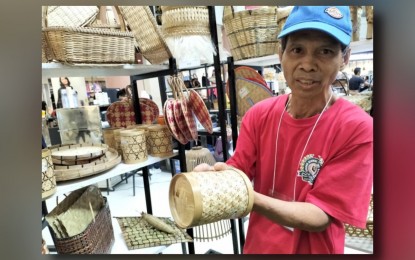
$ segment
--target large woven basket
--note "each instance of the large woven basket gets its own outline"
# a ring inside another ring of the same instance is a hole
[[[226,34],[230,41],[231,49],[231,53],[235,60],[239,60],[276,54],[278,50],[278,45],[277,36],[279,31],[277,23],[277,7],[263,7],[258,9],[235,12],[232,6],[224,6],[224,12],[223,21]]]
[[[119,6],[121,13],[128,24],[136,40],[141,53],[151,64],[158,64],[163,62],[167,60],[173,56],[164,40],[156,21],[154,16],[148,6]]]
[[[135,57],[134,35],[130,32],[124,32],[107,29],[86,27],[60,26],[48,26],[47,14],[43,16],[45,27],[41,28],[47,45],[50,49],[54,59],[60,62],[69,63],[83,63],[87,64],[110,63],[134,63]],[[44,12],[48,12],[46,7]],[[120,21],[123,22],[122,18]]]
[[[43,9],[47,9],[47,22],[49,26],[70,26],[79,27],[84,26],[88,24],[95,18],[98,13],[98,6],[47,6],[49,7],[44,6]],[[44,32],[42,35],[42,63],[48,62],[53,60],[53,54],[46,41]],[[44,23],[43,15],[46,15],[46,11],[42,11],[42,28],[46,26]]]
[[[169,191],[169,199],[170,209],[173,217],[178,226],[183,228],[187,228],[215,222],[219,220],[244,217],[251,211],[253,204],[253,191],[252,184],[244,173],[234,168],[222,171],[198,172],[189,172],[176,175],[171,181]]]
[[[207,6],[162,6],[162,30],[165,37],[181,36],[190,35],[210,35],[209,21],[209,17],[208,10]]]
[[[106,198],[104,196],[104,204],[95,217],[83,232],[77,235],[66,238],[56,238],[55,243],[56,250],[60,254],[110,254],[112,246],[114,242],[114,235],[109,204]],[[56,209],[58,210],[57,212],[53,211],[49,214],[59,214],[66,211],[70,208],[71,204],[63,202],[70,200],[75,201],[74,195],[79,195],[79,191],[75,193],[72,193],[61,202]]]

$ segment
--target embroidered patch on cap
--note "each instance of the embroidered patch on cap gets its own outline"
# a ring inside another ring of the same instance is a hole
[[[325,12],[329,15],[334,18],[339,19],[343,18],[343,15],[338,8],[334,7],[329,7],[325,9]]]

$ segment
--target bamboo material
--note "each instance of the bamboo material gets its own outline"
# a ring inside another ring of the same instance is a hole
[[[372,39],[373,37],[373,6],[365,6],[366,16],[367,24],[367,28],[366,39]]]
[[[138,129],[133,130],[129,129],[130,130],[124,130],[120,131],[120,137],[121,147],[123,154],[123,159],[126,164],[132,164],[144,161],[148,159],[148,156],[146,144],[146,136],[144,130],[136,130]]]
[[[169,193],[169,199],[170,209],[173,217],[178,226],[182,228],[187,228],[210,223],[224,219],[238,218],[246,216],[252,209],[253,203],[253,191],[252,184],[244,173],[234,168],[222,171],[198,172],[190,172],[184,173],[174,176],[170,184]]]
[[[45,199],[50,196],[56,192],[56,179],[55,174],[53,170],[53,164],[51,155],[51,151],[48,149],[43,149],[42,152],[42,199]]]
[[[173,153],[173,146],[171,133],[169,131],[167,126],[163,125],[154,125],[148,127],[148,146],[149,154],[153,156],[158,156],[160,157],[169,155]]]

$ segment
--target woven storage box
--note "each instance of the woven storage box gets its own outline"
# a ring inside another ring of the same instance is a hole
[[[98,28],[92,28],[68,26],[48,26],[47,15],[43,15],[45,27],[42,29],[46,42],[52,53],[53,58],[58,61],[68,63],[84,63],[88,64],[105,63],[134,63],[135,57],[134,35],[130,32],[124,32]]]
[[[148,127],[148,136],[149,154],[153,156],[166,156],[172,154],[173,152],[172,136],[167,126],[165,125],[156,125]]]
[[[164,40],[156,21],[154,16],[148,6],[119,6],[121,13],[128,24],[130,29],[134,35],[141,53],[151,64],[158,64],[163,62],[169,59],[172,55],[169,49]]]
[[[162,6],[162,28],[164,37],[182,36],[189,35],[210,35],[209,21],[209,17],[208,10],[207,6]]]
[[[258,9],[235,12],[234,11],[232,6],[224,6],[224,12],[223,21],[226,34],[229,39],[231,47],[231,53],[235,60],[239,60],[276,54],[278,50],[278,43],[277,36],[279,32],[277,22],[277,7],[263,7]]]
[[[127,130],[120,130],[120,141],[121,147],[123,154],[123,159],[126,164],[132,164],[144,161],[148,159],[148,156],[146,144],[146,138],[145,131],[136,129],[134,130],[131,129]]]
[[[56,249],[59,254],[106,254],[110,253],[114,240],[114,236],[109,205],[106,198],[103,197],[104,200],[103,205],[94,218],[87,226],[85,230],[77,235],[65,238],[60,238],[56,237],[55,244]],[[48,222],[51,221],[51,217],[62,214],[69,210],[86,189],[87,188],[70,193],[54,210],[47,215]]]
[[[44,199],[50,196],[56,192],[56,180],[55,175],[53,169],[53,164],[51,155],[51,151],[48,149],[43,149],[42,152],[42,199]]]
[[[200,172],[189,172],[176,175],[171,181],[169,191],[169,199],[170,209],[173,217],[178,226],[183,228],[187,228],[209,223],[224,219],[238,218],[246,216],[252,209],[253,203],[253,191],[252,184],[244,173],[234,168],[222,171]]]
[[[146,140],[147,153],[150,154],[150,149],[149,138],[149,134],[148,127],[152,125],[146,124],[137,124],[135,125],[131,125],[126,128],[128,129],[132,129],[143,130],[145,132]]]

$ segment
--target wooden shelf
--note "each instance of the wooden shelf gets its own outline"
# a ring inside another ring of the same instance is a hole
[[[63,75],[70,77],[112,76],[124,76],[141,75],[143,74],[161,71],[170,69],[168,65],[154,65],[132,64],[82,64],[70,65],[58,63],[42,63],[42,77],[59,77]]]

